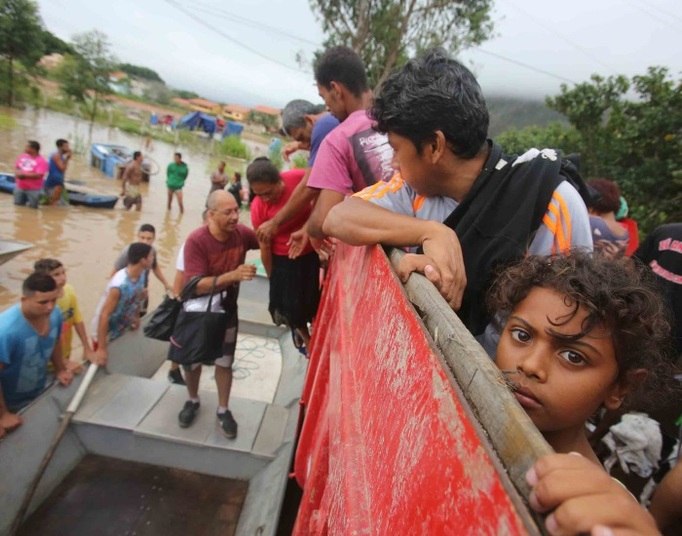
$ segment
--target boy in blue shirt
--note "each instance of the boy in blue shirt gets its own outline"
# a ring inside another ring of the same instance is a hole
[[[0,313],[0,435],[21,425],[23,419],[15,413],[36,398],[45,388],[47,381],[47,362],[52,361],[57,379],[64,387],[71,382],[73,375],[66,367],[62,357],[62,350],[60,340],[62,325],[62,314],[55,304],[60,293],[55,280],[45,273],[33,273],[23,282],[21,302]]]
[[[43,186],[48,200],[48,204],[53,205],[58,204],[67,205],[63,198],[64,186],[64,177],[69,161],[72,156],[72,152],[68,141],[60,138],[56,142],[57,151],[52,154],[49,159],[49,169],[47,177]]]

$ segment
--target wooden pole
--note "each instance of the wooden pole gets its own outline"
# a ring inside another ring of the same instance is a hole
[[[84,378],[66,410],[61,422],[60,426],[39,466],[38,470],[25,495],[20,508],[15,517],[10,530],[10,536],[15,536],[22,522],[41,479],[69,425],[73,416],[77,410],[98,368],[97,364],[90,364]]]
[[[527,502],[531,489],[525,479],[525,474],[538,458],[554,452],[509,390],[505,388],[505,380],[498,368],[430,281],[420,274],[412,274],[405,285],[405,290],[410,300],[415,307],[453,374],[462,391],[487,434],[493,447],[507,471],[512,483]],[[388,254],[395,270],[405,252],[393,248]],[[543,517],[531,511],[540,530],[545,533]]]

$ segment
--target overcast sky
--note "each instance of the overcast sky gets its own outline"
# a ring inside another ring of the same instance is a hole
[[[319,102],[310,68],[300,68],[295,60],[298,52],[309,58],[324,38],[307,0],[114,0],[38,0],[41,15],[48,29],[67,41],[73,34],[97,28],[106,33],[119,60],[152,68],[171,86],[194,91],[214,100],[248,105],[265,104],[280,107],[293,98],[305,98]],[[497,0],[494,12],[495,37],[481,45],[480,49],[463,52],[460,56],[475,72],[486,94],[509,94],[539,98],[559,91],[560,84],[586,81],[592,73],[642,75],[650,65],[666,65],[677,78],[682,72],[682,0],[574,0],[567,2],[544,0]]]

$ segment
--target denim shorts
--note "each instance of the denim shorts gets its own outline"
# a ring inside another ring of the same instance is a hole
[[[42,191],[40,190],[25,190],[15,187],[14,192],[14,204],[20,206],[27,205],[32,208],[37,209],[39,205],[40,198]]]

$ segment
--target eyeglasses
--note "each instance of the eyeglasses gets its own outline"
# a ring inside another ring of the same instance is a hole
[[[222,210],[212,209],[212,212],[220,214],[226,216],[228,216],[239,213],[239,208],[233,208],[235,209],[230,209]]]

